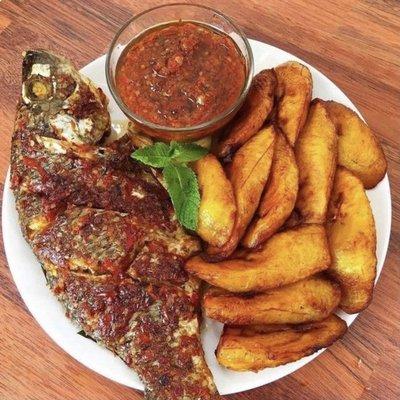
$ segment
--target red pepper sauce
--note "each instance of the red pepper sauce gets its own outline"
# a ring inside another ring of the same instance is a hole
[[[227,35],[200,24],[191,22],[177,22],[145,33],[132,43],[122,54],[117,68],[116,85],[123,102],[134,113],[155,124],[177,128],[194,126],[214,118],[230,108],[240,96],[246,77],[246,68],[244,58],[233,40]]]

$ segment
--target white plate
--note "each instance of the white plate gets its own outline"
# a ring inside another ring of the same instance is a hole
[[[5,251],[13,278],[22,297],[33,316],[52,339],[69,354],[84,365],[102,375],[127,386],[142,390],[143,386],[136,375],[122,361],[107,350],[77,334],[78,328],[67,319],[61,306],[46,286],[41,267],[21,233],[13,195],[9,188],[9,176],[7,176],[3,196],[2,222]],[[239,373],[226,370],[217,364],[214,354],[222,325],[212,321],[206,321],[202,337],[207,360],[221,394],[230,394],[258,387],[272,382],[293,372],[317,357],[321,352],[286,365],[264,370],[258,373]],[[389,181],[387,175],[376,188],[367,192],[376,222],[377,238],[378,277],[382,269],[386,254],[389,240],[391,223],[391,203]],[[282,50],[257,41],[250,40],[254,55],[256,73],[263,68],[269,68],[290,60],[302,60]],[[342,91],[329,79],[313,67],[305,63],[311,70],[314,82],[313,97],[319,97],[323,99],[333,99],[346,105],[357,111],[355,107]],[[104,90],[110,101],[110,110],[113,120],[122,120],[124,116],[112,98],[107,87],[104,69],[105,55],[85,66],[82,71]],[[350,325],[357,315],[339,314]]]

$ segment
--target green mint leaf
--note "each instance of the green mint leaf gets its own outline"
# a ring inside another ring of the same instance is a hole
[[[152,145],[144,147],[145,148],[138,149],[132,153],[131,157],[136,160],[141,162],[144,164],[157,168],[162,168],[169,164],[171,160],[170,149],[166,143],[158,142]]]
[[[200,195],[196,176],[192,169],[185,165],[175,164],[169,164],[164,168],[163,173],[164,179],[167,185],[167,189],[170,196],[179,222],[185,227],[191,230],[196,230],[198,221],[198,211],[200,203]]]
[[[185,163],[195,161],[202,158],[208,153],[207,149],[201,146],[194,143],[184,143],[173,141],[170,143],[171,153],[171,157],[174,162],[181,163]]]
[[[185,164],[197,160],[203,157],[208,153],[207,149],[199,145],[192,143],[181,143],[172,141],[169,145],[159,142],[141,149],[139,149],[132,153],[132,158],[145,164],[157,168],[163,168],[163,174],[167,189],[170,196],[179,222],[185,227],[191,230],[196,230],[198,221],[198,211],[200,203],[200,196],[196,174]]]

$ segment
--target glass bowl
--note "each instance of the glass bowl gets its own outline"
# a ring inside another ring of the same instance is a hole
[[[253,57],[251,48],[247,39],[240,29],[235,25],[231,19],[220,12],[208,7],[192,4],[181,4],[176,3],[156,7],[143,12],[133,17],[124,24],[114,37],[107,55],[106,64],[106,76],[108,85],[113,97],[126,116],[138,127],[148,135],[164,140],[190,141],[199,139],[217,132],[232,119],[242,104],[248,92],[253,75]],[[196,125],[178,128],[169,126],[164,126],[153,123],[134,113],[126,106],[119,95],[115,80],[118,61],[125,47],[144,32],[155,27],[178,21],[188,21],[201,23],[228,35],[235,42],[243,57],[246,69],[246,77],[241,93],[233,104],[222,113],[211,119]]]

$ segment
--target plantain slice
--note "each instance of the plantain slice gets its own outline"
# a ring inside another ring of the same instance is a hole
[[[264,324],[296,324],[317,321],[327,318],[337,307],[341,298],[340,286],[323,276],[313,276],[292,284],[258,294],[235,294],[216,287],[211,287],[206,290],[203,300],[203,309],[206,316],[227,324],[243,325]]]
[[[332,264],[328,272],[340,283],[342,290],[342,298],[339,306],[348,313],[356,313],[366,308],[372,299],[373,290],[376,273],[376,234],[373,214],[361,180],[344,168],[337,168],[332,195],[330,202],[327,228],[328,238],[332,256]]]
[[[312,102],[306,123],[296,143],[295,150],[296,159],[299,171],[299,191],[295,206],[296,210],[299,214],[302,223],[325,223],[327,210],[335,174],[337,159],[337,136],[335,131],[335,127],[329,117],[323,102],[317,99]]]
[[[271,112],[274,102],[274,96],[276,84],[276,77],[273,69],[264,70],[257,74],[254,78],[245,102],[232,123],[229,127],[227,135],[221,138],[217,146],[216,153],[221,159],[232,154],[242,145],[259,131],[265,121]]]
[[[228,170],[228,176],[232,184],[236,203],[237,210],[235,222],[231,236],[224,246],[220,247],[211,246],[207,248],[207,252],[210,258],[214,260],[224,259],[231,255],[236,248],[245,232],[257,208],[263,191],[268,178],[272,161],[275,137],[275,131],[272,125],[261,130],[237,151]]]
[[[285,135],[292,146],[294,146],[295,142],[305,123],[312,94],[312,77],[308,68],[299,62],[291,61],[275,67],[275,71],[277,79],[277,85],[276,94],[277,98],[276,123]]]
[[[248,228],[246,234],[242,240],[242,245],[249,248],[256,248],[274,234],[284,223],[294,208],[298,190],[298,170],[293,150],[285,138],[282,133],[277,133],[274,152],[270,176],[263,194],[260,203],[256,216]]]
[[[235,221],[236,213],[236,205],[232,185],[226,176],[223,168],[221,164],[213,154],[210,153],[194,163],[193,167],[197,175],[201,197],[198,222],[197,233],[204,241],[212,245],[219,247],[223,246],[231,236]]]
[[[336,127],[338,136],[338,164],[346,168],[359,178],[363,183],[366,189],[372,188],[380,182],[386,174],[387,164],[383,150],[377,138],[365,122],[354,111],[339,103],[332,101],[326,101],[325,104],[327,108],[329,115]]]
[[[254,328],[250,327],[239,328],[226,326],[220,340],[216,353],[218,362],[225,367],[237,371],[258,371],[265,368],[274,367],[298,360],[332,344],[345,334],[347,327],[346,323],[334,314],[322,321],[301,325],[283,327],[281,331],[259,327]]]
[[[247,292],[251,291],[260,292],[298,281],[328,268],[331,260],[325,229],[322,225],[316,225],[310,224],[275,234],[263,246],[260,252],[249,251],[240,253],[241,258],[235,258],[215,263],[209,263],[199,256],[189,259],[186,264],[186,270],[209,283],[233,292]]]

